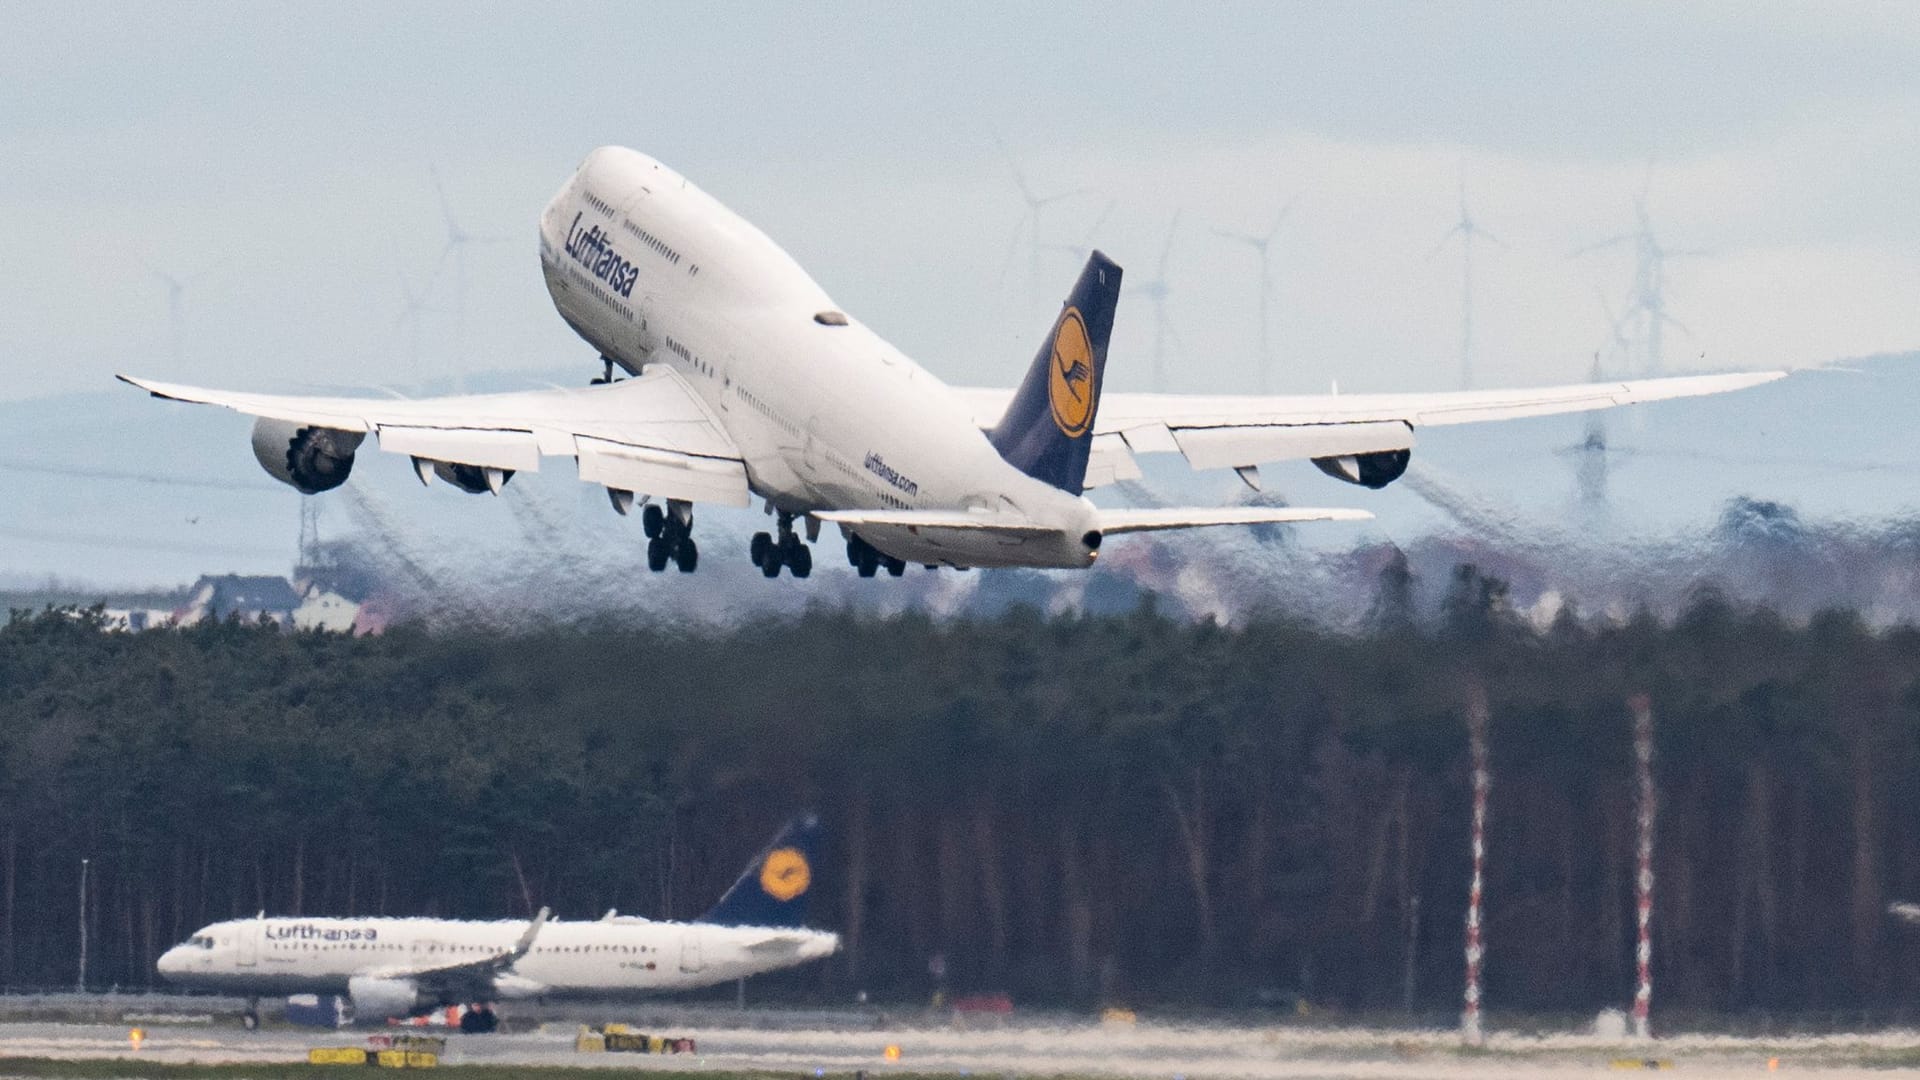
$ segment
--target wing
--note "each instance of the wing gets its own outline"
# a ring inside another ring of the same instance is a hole
[[[588,387],[409,400],[283,396],[212,390],[120,376],[122,380],[162,398],[227,407],[252,416],[377,436],[381,450],[407,454],[418,460],[514,471],[537,471],[541,457],[576,457],[581,479],[617,490],[669,498],[747,506],[750,496],[742,456],[712,413],[676,372],[657,366],[632,379]]]
[[[1512,390],[1304,396],[1221,396],[1131,393],[1105,393],[1099,406],[1088,485],[1139,475],[1132,453],[1178,452],[1196,468],[1248,467],[1267,463],[1411,449],[1416,428],[1492,421],[1594,410],[1645,402],[1729,392],[1782,378],[1784,371],[1683,377]],[[1004,411],[1012,392],[999,389],[958,388],[982,428],[992,427]]]
[[[1364,520],[1374,517],[1370,512],[1356,509],[1246,506],[1218,508],[1099,509],[1098,526],[1103,534],[1118,534],[1212,526]],[[1058,529],[1013,516],[1001,514],[906,510],[816,512],[816,518],[857,528],[862,525],[914,529],[952,529],[1026,536],[1058,533]]]
[[[528,927],[512,948],[478,960],[434,966],[397,964],[371,973],[378,978],[409,978],[424,988],[433,988],[454,997],[465,996],[484,996],[500,978],[508,973],[516,962],[527,954],[550,916],[550,909],[543,907],[529,923]],[[483,992],[477,995],[468,993],[477,989]]]

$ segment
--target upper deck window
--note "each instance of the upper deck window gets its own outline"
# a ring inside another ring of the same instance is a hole
[[[827,310],[817,313],[814,317],[814,321],[820,325],[829,326],[848,326],[848,317],[843,313],[836,310]]]

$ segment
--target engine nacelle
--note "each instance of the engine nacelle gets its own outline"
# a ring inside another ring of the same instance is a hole
[[[492,493],[497,495],[515,473],[511,470],[440,461],[432,461],[431,467],[432,474],[460,490],[470,494]]]
[[[1399,449],[1359,454],[1312,458],[1313,463],[1324,473],[1345,482],[1374,489],[1383,488],[1401,477],[1410,465],[1411,449]]]
[[[353,1005],[356,1018],[363,1021],[387,1018],[401,1018],[424,1014],[441,1004],[433,995],[424,995],[412,979],[356,976],[349,979],[348,993]]]
[[[262,417],[255,424],[252,434],[252,446],[257,459],[268,474],[305,494],[311,495],[339,487],[349,478],[356,450],[365,437],[365,432],[354,432]]]

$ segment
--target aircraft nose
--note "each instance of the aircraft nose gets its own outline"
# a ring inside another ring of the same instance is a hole
[[[183,950],[180,945],[169,949],[160,956],[156,962],[156,970],[163,976],[171,976],[177,974],[185,968]]]

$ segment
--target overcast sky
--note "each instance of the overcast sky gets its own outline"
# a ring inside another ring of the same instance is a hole
[[[535,260],[535,216],[586,151],[605,142],[635,146],[672,164],[782,242],[839,301],[949,381],[1011,383],[1029,359],[1089,232],[1139,283],[1151,280],[1177,213],[1166,269],[1170,389],[1254,390],[1259,384],[1257,260],[1217,231],[1261,231],[1294,202],[1274,242],[1272,386],[1279,390],[1442,388],[1458,383],[1462,285],[1459,247],[1435,249],[1456,219],[1461,175],[1478,224],[1503,243],[1476,247],[1476,363],[1482,385],[1578,380],[1610,338],[1607,313],[1626,311],[1636,263],[1628,244],[1573,258],[1573,250],[1630,230],[1641,185],[1667,262],[1670,369],[1800,366],[1920,345],[1920,7],[1909,5],[1608,4],[1222,5],[841,4],[832,7],[702,4],[392,5],[0,5],[0,397],[104,388],[115,370],[242,386],[397,385],[450,373],[594,367],[546,301]],[[1112,385],[1144,387],[1156,328],[1148,300],[1122,302]],[[1086,189],[1045,208],[1038,253],[1028,249],[1009,154],[1041,195]],[[458,225],[489,242],[465,247],[465,302],[429,171],[436,167]],[[414,346],[406,289],[426,296]],[[176,352],[165,274],[180,282]]]

